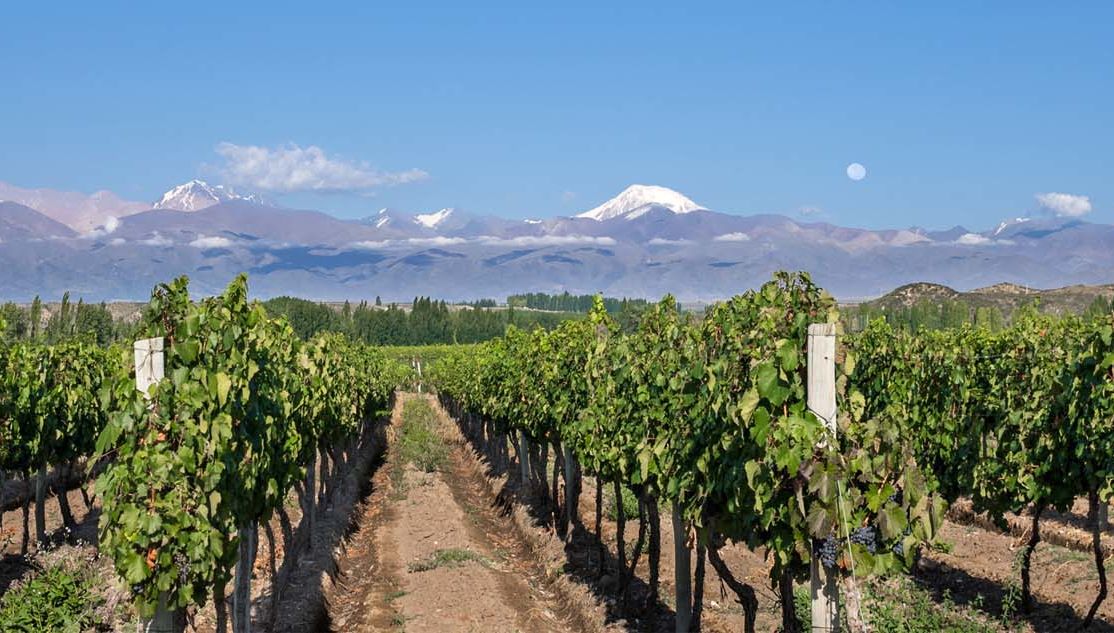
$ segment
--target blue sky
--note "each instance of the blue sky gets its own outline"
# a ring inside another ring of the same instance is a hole
[[[1114,221],[1114,3],[796,3],[791,7],[682,3],[381,3],[74,4],[11,3],[1,11],[0,179],[20,186],[92,191],[104,187],[132,199],[152,200],[170,186],[193,177],[267,184],[282,203],[358,218],[386,205],[416,212],[451,206],[516,218],[575,213],[596,205],[633,182],[673,187],[711,209],[744,214],[820,209],[813,217],[845,225],[881,227],[966,225],[979,230],[1007,217],[1038,212],[1037,194],[1056,192],[1089,197],[1092,221]],[[868,176],[855,183],[844,172],[851,161],[866,165]]]

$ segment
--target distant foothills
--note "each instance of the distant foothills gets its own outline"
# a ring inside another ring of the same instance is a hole
[[[357,302],[318,302],[292,297],[278,297],[262,302],[269,314],[286,317],[300,337],[309,338],[320,332],[341,332],[366,343],[397,346],[476,343],[502,335],[510,325],[524,329],[551,328],[565,320],[583,318],[596,299],[593,295],[529,293],[509,296],[504,303],[489,298],[459,304],[420,296],[407,303],[385,303],[380,299]],[[939,284],[917,283],[900,287],[873,301],[841,305],[841,316],[848,331],[858,331],[877,318],[907,330],[948,328],[969,325],[996,330],[1009,324],[1020,311],[1031,310],[1058,315],[1082,315],[1085,319],[1114,312],[1114,286],[1074,286],[1044,291],[1005,283],[964,293]],[[6,326],[0,336],[4,341],[35,340],[50,342],[79,338],[105,344],[137,338],[146,304],[137,302],[73,303],[67,294],[60,303],[35,301],[22,305],[11,302],[0,305],[0,319]],[[626,331],[635,329],[648,303],[645,299],[603,298],[604,305]],[[682,307],[696,318],[709,306],[699,304]]]
[[[966,291],[1002,282],[1041,288],[1114,283],[1114,226],[1069,216],[1035,215],[1024,209],[988,230],[958,226],[940,230],[915,227],[880,229],[853,228],[776,214],[745,215],[715,211],[674,190],[654,185],[631,185],[611,199],[571,217],[508,219],[451,207],[413,213],[388,208],[372,210],[362,219],[341,219],[316,211],[283,208],[257,194],[195,180],[173,187],[153,202],[128,201],[106,190],[89,194],[22,188],[0,182],[0,299],[28,303],[36,296],[59,297],[66,291],[89,302],[144,299],[155,284],[186,274],[199,295],[216,294],[239,272],[249,272],[252,295],[265,299],[288,295],[321,301],[368,300],[377,295],[390,302],[405,302],[416,296],[438,297],[450,303],[523,292],[589,294],[654,299],[671,292],[684,303],[709,303],[761,285],[775,270],[809,270],[820,285],[845,302],[875,298],[900,285],[926,281]]]

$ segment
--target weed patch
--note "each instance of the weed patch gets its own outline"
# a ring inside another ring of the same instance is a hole
[[[53,567],[37,575],[28,581],[12,587],[0,599],[0,633],[10,633],[30,631],[74,631],[101,630],[104,624],[96,614],[96,608],[102,603],[102,598],[93,592],[91,580],[80,573],[59,567]]]
[[[638,499],[636,495],[626,487],[622,485],[622,505],[625,517],[629,521],[633,519],[637,523],[638,511]],[[606,515],[610,521],[617,521],[618,517],[618,508],[617,501],[613,494],[607,494],[605,491],[605,498],[607,502],[606,509]]]
[[[988,619],[956,604],[947,594],[939,601],[904,576],[861,582],[863,617],[874,631],[898,633],[986,633],[992,626]],[[794,593],[794,607],[798,620],[807,630],[810,620],[810,596],[808,587],[798,587]],[[844,620],[843,625],[845,631],[848,624]],[[841,600],[841,612],[845,611]]]
[[[478,562],[485,565],[489,564],[488,560],[479,554],[468,549],[456,548],[437,549],[432,556],[425,560],[410,564],[408,568],[410,572],[423,572],[445,567],[457,567],[469,562]]]
[[[428,473],[442,470],[448,465],[449,449],[438,432],[436,415],[430,404],[425,399],[411,399],[405,403],[401,415],[401,420],[397,443],[401,464],[412,464],[418,469]]]

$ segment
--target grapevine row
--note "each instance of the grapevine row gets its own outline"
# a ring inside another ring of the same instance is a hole
[[[551,332],[509,330],[505,337],[439,361],[431,372],[443,398],[461,413],[472,412],[491,422],[498,431],[517,435],[528,445],[552,445],[557,455],[566,449],[578,468],[614,486],[617,496],[624,486],[634,491],[647,511],[668,503],[683,524],[691,527],[713,566],[736,592],[752,629],[757,607],[753,588],[734,578],[717,552],[727,540],[766,551],[772,561],[771,582],[781,590],[784,623],[796,631],[791,584],[807,576],[812,558],[822,552],[823,564],[854,591],[854,577],[908,568],[920,544],[934,538],[945,508],[942,498],[932,494],[898,428],[866,415],[864,396],[849,380],[857,362],[851,350],[843,350],[837,372],[838,432],[834,434],[807,406],[807,333],[810,323],[837,323],[836,303],[804,274],[780,273],[762,288],[713,307],[700,322],[683,315],[669,296],[646,312],[637,331],[626,335],[598,304],[587,321],[567,322]],[[625,573],[625,547],[617,547],[621,577]],[[579,482],[566,480],[566,489],[577,495]],[[519,458],[529,460],[529,448]]]
[[[931,486],[950,502],[962,497],[970,498],[976,511],[986,512],[993,521],[1003,525],[1006,513],[1030,513],[1030,537],[1021,559],[1022,607],[1032,608],[1029,578],[1031,554],[1040,541],[1040,517],[1048,508],[1067,513],[1077,498],[1088,498],[1093,550],[1101,587],[1083,623],[1090,624],[1107,593],[1099,516],[1114,486],[1114,318],[1047,317],[1032,313],[1020,317],[1009,329],[994,333],[970,327],[938,332],[902,333],[879,320],[849,342],[861,364],[853,380],[866,401],[867,415],[884,421],[913,441],[917,460],[931,477]]]
[[[0,473],[21,473],[25,482],[35,481],[36,503],[36,536],[41,543],[46,537],[44,501],[48,467],[59,466],[56,487],[65,488],[75,465],[93,452],[95,441],[107,418],[98,395],[107,375],[112,373],[109,351],[84,342],[69,342],[50,346],[20,343],[0,350]],[[66,528],[74,528],[74,520],[64,494],[57,498]],[[21,548],[25,555],[29,539],[26,524]],[[24,506],[25,518],[29,499],[27,494]]]
[[[130,587],[139,612],[148,618],[160,607],[174,613],[216,597],[219,603],[235,566],[255,551],[244,547],[259,521],[266,521],[293,489],[305,483],[311,547],[318,461],[341,458],[337,453],[363,432],[373,415],[387,406],[395,387],[406,380],[410,369],[367,346],[355,344],[338,335],[324,335],[302,342],[284,319],[269,319],[261,305],[248,301],[246,277],[240,276],[219,296],[192,303],[185,278],[157,287],[144,316],[143,335],[165,341],[164,378],[145,392],[137,391],[134,351],[117,347],[106,350],[79,342],[52,346],[16,345],[0,351],[5,370],[0,397],[0,469],[28,473],[67,464],[81,457],[104,466],[95,486],[103,504],[99,527],[100,548]],[[250,559],[236,578],[250,577]]]

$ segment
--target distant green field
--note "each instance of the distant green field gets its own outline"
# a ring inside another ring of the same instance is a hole
[[[427,366],[441,358],[451,350],[466,348],[474,348],[478,344],[435,344],[433,345],[405,346],[384,346],[379,348],[388,358],[409,364],[415,358],[421,359],[423,366]]]

